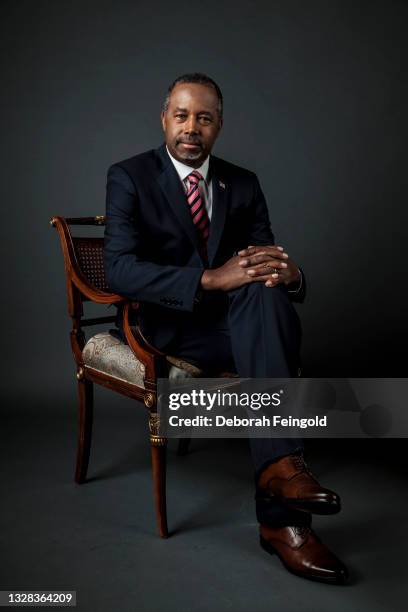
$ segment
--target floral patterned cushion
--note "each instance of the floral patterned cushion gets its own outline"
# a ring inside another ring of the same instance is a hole
[[[120,339],[106,331],[96,334],[87,341],[82,353],[85,365],[114,377],[118,379],[138,386],[144,388],[144,383],[145,367],[136,357],[128,345],[122,342]],[[203,372],[198,368],[180,359],[168,356],[167,359],[169,366],[169,378],[174,379],[203,376]]]

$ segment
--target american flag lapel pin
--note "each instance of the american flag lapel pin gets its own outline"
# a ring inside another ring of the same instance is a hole
[[[219,186],[223,189],[227,188],[226,187],[225,183],[221,181],[219,181]]]

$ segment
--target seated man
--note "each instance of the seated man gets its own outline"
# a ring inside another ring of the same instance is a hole
[[[222,126],[223,99],[216,82],[204,75],[195,73],[177,78],[169,88],[161,116],[166,144],[113,165],[108,171],[105,243],[105,264],[107,281],[112,291],[142,303],[134,314],[146,338],[158,348],[199,366],[209,375],[233,369],[242,377],[295,377],[298,372],[301,328],[292,301],[304,301],[305,281],[303,274],[282,247],[274,244],[266,202],[255,174],[210,154]],[[251,444],[257,490],[257,515],[260,522],[261,545],[269,552],[276,552],[287,569],[301,576],[331,582],[344,582],[347,572],[345,567],[314,534],[311,528],[311,513],[329,514],[340,510],[340,500],[334,492],[322,488],[309,472],[302,455],[303,443],[298,439],[253,439]],[[123,326],[118,312],[118,327]]]

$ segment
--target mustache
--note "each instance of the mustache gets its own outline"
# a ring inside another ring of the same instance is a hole
[[[202,145],[201,141],[195,138],[194,139],[180,138],[176,140],[177,145],[178,144],[180,143],[187,144],[191,144],[196,145],[201,147]]]

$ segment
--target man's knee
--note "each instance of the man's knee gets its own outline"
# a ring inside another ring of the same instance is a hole
[[[285,302],[291,305],[291,302],[285,285],[281,283],[273,287],[268,287],[262,282],[254,282],[243,286],[233,292],[233,297],[237,297],[251,299],[258,299],[267,300],[271,302],[276,302],[280,303]]]
[[[249,316],[252,321],[257,317],[266,315],[288,321],[289,325],[301,331],[301,325],[299,317],[290,298],[285,285],[281,284],[271,287],[266,287],[264,283],[259,282],[255,282],[246,285],[234,291],[234,295],[230,306],[229,317],[238,318]]]

